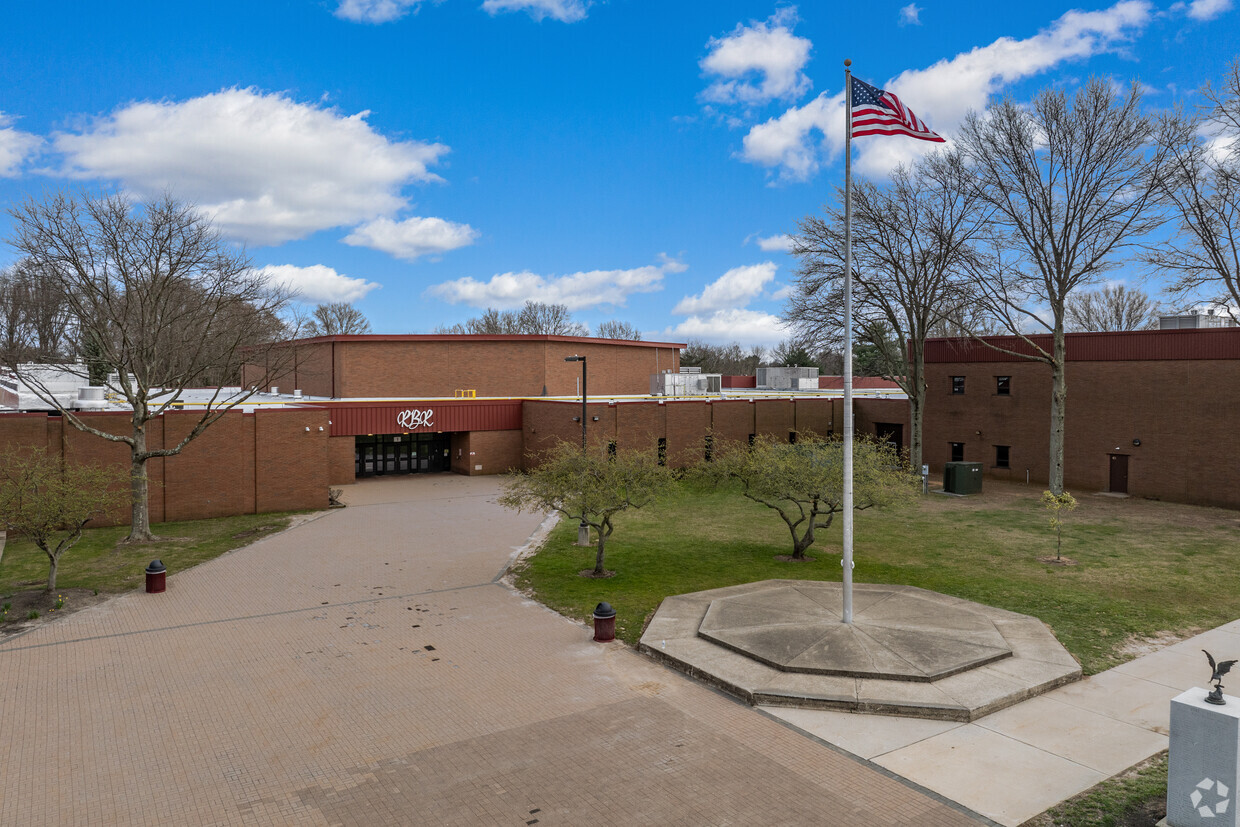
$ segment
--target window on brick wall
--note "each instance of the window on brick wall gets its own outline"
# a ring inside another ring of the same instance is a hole
[[[965,376],[951,376],[951,394],[964,394],[965,390]]]
[[[964,443],[954,442],[950,444],[950,454],[952,462],[960,462],[964,461]]]
[[[756,434],[750,433],[748,436],[748,444],[751,448],[755,444]]]
[[[666,465],[666,456],[667,442],[666,438],[660,437],[657,442],[657,448],[658,464],[662,466]]]
[[[617,443],[614,439],[608,441],[607,451],[609,458],[613,458],[616,456],[617,448]]]
[[[713,461],[713,452],[714,444],[713,435],[709,434],[705,436],[704,445],[704,458],[707,463]]]
[[[797,440],[797,435],[796,431],[790,431],[788,435],[788,444],[796,444]]]
[[[1011,395],[1011,376],[996,376],[996,395]]]
[[[995,467],[1000,468],[1010,468],[1010,446],[995,445]]]

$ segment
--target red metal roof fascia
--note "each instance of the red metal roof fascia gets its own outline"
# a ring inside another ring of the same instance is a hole
[[[721,382],[723,388],[738,389],[756,388],[756,376],[740,375],[723,375]]]
[[[328,403],[332,436],[429,432],[483,431],[492,430],[519,430],[522,426],[522,400],[467,400],[410,400],[395,402],[369,403]],[[411,418],[408,425],[398,421],[398,416],[405,411],[418,411],[421,415]],[[430,425],[421,424],[429,418]]]
[[[320,343],[415,342],[557,342],[579,344],[596,344],[656,348],[684,349],[687,343],[659,342],[639,340],[622,340],[572,336],[515,334],[352,334],[315,337],[291,340],[279,344],[286,345],[299,345]]]
[[[1140,361],[1240,359],[1240,328],[1225,328],[1075,333],[1066,334],[1065,341],[1068,361]],[[926,342],[925,359],[927,363],[1007,362],[1024,361],[1020,357],[1001,352],[973,339],[931,339]],[[1017,336],[994,336],[985,338],[999,347],[1032,354],[1032,349]],[[1054,341],[1048,333],[1028,337],[1049,352]]]

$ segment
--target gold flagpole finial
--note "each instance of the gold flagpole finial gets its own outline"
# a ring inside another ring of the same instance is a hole
[[[844,62],[845,67],[850,67],[852,62],[851,59],[845,59]]]

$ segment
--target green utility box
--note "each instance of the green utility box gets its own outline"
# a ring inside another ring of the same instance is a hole
[[[943,487],[944,492],[964,495],[982,493],[982,464],[973,462],[949,462],[944,464]]]

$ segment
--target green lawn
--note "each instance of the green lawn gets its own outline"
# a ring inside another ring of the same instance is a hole
[[[196,521],[153,524],[152,529],[162,540],[147,544],[117,545],[128,533],[128,526],[88,529],[81,540],[61,557],[57,581],[57,589],[85,588],[102,593],[116,593],[140,587],[145,583],[144,569],[152,559],[161,559],[170,573],[179,572],[285,528],[291,518],[291,513],[268,513]],[[10,538],[5,547],[0,565],[0,598],[45,587],[48,574],[48,559],[42,550],[27,541]]]
[[[1063,554],[1076,564],[1056,567],[1038,560],[1054,553],[1054,537],[1037,488],[988,482],[985,493],[964,499],[933,494],[900,511],[859,511],[855,531],[855,582],[913,585],[1038,617],[1048,624],[1090,675],[1129,659],[1125,643],[1165,632],[1182,635],[1240,618],[1240,513],[1134,499],[1079,495],[1080,508],[1066,516]],[[617,635],[635,644],[645,622],[664,596],[771,578],[839,580],[841,532],[839,518],[811,550],[812,562],[777,561],[792,548],[787,530],[775,513],[729,490],[716,491],[686,484],[671,500],[620,516],[608,545],[607,568],[617,575],[600,581],[577,575],[591,564],[593,551],[573,546],[577,527],[561,524],[518,573],[518,581],[547,604],[569,616],[587,620],[598,601],[609,601],[617,610]]]

